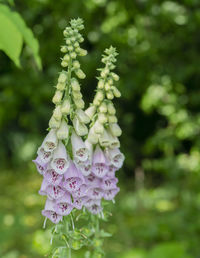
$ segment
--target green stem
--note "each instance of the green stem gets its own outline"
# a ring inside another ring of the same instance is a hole
[[[69,246],[68,253],[68,258],[71,258],[71,248]]]

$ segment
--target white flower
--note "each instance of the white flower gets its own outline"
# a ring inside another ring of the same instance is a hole
[[[55,129],[51,129],[46,136],[43,142],[41,147],[45,148],[44,149],[44,151],[49,152],[53,151],[56,148],[58,141],[56,134],[56,130]]]
[[[63,140],[68,138],[69,132],[69,127],[65,120],[63,119],[61,123],[60,127],[57,131],[57,135],[58,139],[62,140],[63,138]]]
[[[75,160],[84,161],[86,161],[87,160],[89,155],[88,150],[85,145],[85,144],[81,138],[82,137],[80,137],[74,132],[73,131],[71,137],[72,149],[73,155]]]
[[[64,145],[60,140],[58,144],[58,145],[55,151],[54,150],[53,158],[51,162],[51,165],[54,170],[59,174],[64,174],[69,166],[69,159],[67,154],[66,149]]]
[[[52,151],[45,151],[43,147],[42,146],[38,149],[37,153],[39,157],[43,164],[47,164],[50,160],[52,156]]]
[[[123,152],[122,154],[118,148],[114,149],[107,148],[105,151],[106,155],[110,161],[112,165],[113,165],[118,168],[118,169],[122,167],[125,157],[124,158]]]
[[[83,136],[87,134],[88,132],[88,130],[85,124],[81,123],[77,117],[76,116],[73,120],[73,125],[76,132],[79,136]]]

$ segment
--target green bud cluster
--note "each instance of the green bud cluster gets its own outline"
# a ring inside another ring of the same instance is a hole
[[[121,136],[121,129],[117,123],[118,121],[116,115],[116,110],[112,102],[114,97],[118,98],[122,95],[114,84],[115,82],[119,80],[119,76],[112,71],[115,69],[116,56],[118,55],[115,48],[111,47],[105,50],[101,60],[106,66],[97,70],[100,71],[100,77],[98,77],[98,81],[97,90],[93,102],[90,106],[86,111],[86,112],[90,117],[92,121],[90,125],[91,129],[90,130],[89,137],[93,143],[100,141],[99,139],[104,133],[105,129],[111,136],[108,136],[108,138]]]
[[[83,109],[85,105],[82,97],[80,85],[78,79],[85,79],[85,73],[81,70],[79,61],[77,59],[78,56],[85,56],[88,52],[79,46],[84,40],[80,32],[84,27],[82,19],[78,18],[70,21],[70,26],[67,26],[63,32],[64,36],[65,45],[61,46],[61,51],[64,55],[61,61],[61,66],[67,69],[67,71],[63,70],[59,75],[58,80],[56,87],[56,91],[53,97],[52,102],[56,105],[49,123],[49,127],[58,129],[62,125],[63,128],[63,124],[62,121],[64,120],[68,122],[67,116],[69,115],[71,120],[78,135],[85,135],[88,131],[84,123],[88,123],[89,118],[88,117],[85,119],[86,114],[82,114],[84,113]]]

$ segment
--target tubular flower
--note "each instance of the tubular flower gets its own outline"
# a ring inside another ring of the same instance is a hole
[[[85,56],[88,52],[81,48],[80,43],[84,40],[80,33],[84,27],[81,19],[70,21],[70,26],[65,28],[64,34],[66,45],[61,47],[61,51],[64,55],[61,62],[63,69],[58,77],[55,94],[52,100],[55,105],[52,115],[50,119],[48,132],[37,152],[37,156],[34,161],[38,172],[44,177],[38,194],[47,196],[45,207],[41,214],[56,224],[63,220],[63,216],[68,216],[74,209],[81,210],[84,206],[91,214],[99,214],[103,212],[102,200],[113,200],[119,190],[117,186],[118,180],[115,175],[117,170],[122,167],[124,160],[124,155],[119,151],[120,143],[118,138],[121,134],[121,129],[117,122],[116,111],[111,99],[120,96],[120,92],[114,85],[114,81],[119,80],[118,75],[112,71],[115,67],[116,57],[117,53],[113,47],[106,49],[102,59],[105,67],[100,70],[100,74],[96,94],[93,101],[88,108],[84,111],[84,103],[81,92],[81,86],[78,79],[84,79],[85,75],[77,58],[79,56]]]

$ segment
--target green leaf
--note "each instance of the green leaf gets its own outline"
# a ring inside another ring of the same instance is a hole
[[[105,230],[101,230],[100,232],[100,236],[103,237],[111,237],[113,235],[109,233],[104,231]]]
[[[19,68],[20,66],[19,57],[21,52],[23,40],[22,36],[18,29],[16,27],[11,20],[9,16],[5,15],[0,9],[0,36],[1,34],[0,41],[0,49],[4,51],[13,61]]]
[[[146,251],[141,249],[134,248],[133,250],[130,250],[126,252],[121,256],[121,255],[118,257],[127,258],[146,258]]]
[[[66,247],[58,247],[55,251],[52,256],[52,258],[66,258],[68,256],[68,252]]]
[[[173,242],[169,243],[162,243],[153,248],[149,253],[146,258],[161,258],[159,257],[166,258],[191,258],[190,256],[186,254],[185,245],[181,243]]]
[[[26,25],[22,17],[16,12],[11,11],[8,7],[2,4],[0,4],[0,14],[2,14],[7,17],[12,25],[13,25],[21,36],[26,44],[28,45],[33,55],[37,65],[40,70],[42,67],[41,60],[39,54],[39,45],[37,40],[34,36],[32,32]],[[8,40],[10,39],[8,35],[7,34],[8,29],[6,29],[5,38],[6,36]],[[1,36],[2,34],[2,30],[0,30]],[[15,43],[15,42],[16,41],[12,42]]]
[[[71,243],[71,248],[74,250],[78,250],[82,247],[82,243],[80,241],[76,240],[72,240]]]

